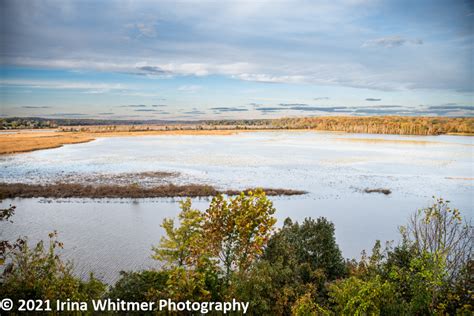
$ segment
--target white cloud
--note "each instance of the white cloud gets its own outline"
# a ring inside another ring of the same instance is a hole
[[[252,81],[266,83],[301,83],[308,82],[308,78],[304,76],[298,75],[292,75],[278,76],[266,74],[256,74],[242,73],[244,74],[235,75],[232,77],[247,81]]]
[[[194,93],[201,89],[202,87],[198,85],[183,85],[178,88],[178,91],[186,92],[190,93]]]
[[[206,76],[211,74],[230,75],[240,74],[244,72],[254,70],[256,66],[246,62],[218,63],[219,64],[201,63],[162,63],[151,61],[147,61],[133,62],[129,60],[120,60],[116,62],[106,62],[94,60],[68,59],[53,59],[31,58],[23,58],[19,57],[10,59],[10,62],[20,66],[41,67],[49,68],[68,69],[76,71],[89,70],[131,73],[160,77],[164,78],[177,75],[183,75]]]
[[[47,89],[69,89],[86,90],[87,93],[102,93],[114,90],[121,90],[125,89],[125,86],[121,84],[110,84],[100,83],[80,82],[58,81],[23,80],[10,79],[0,81],[0,86],[19,86],[32,88]]]

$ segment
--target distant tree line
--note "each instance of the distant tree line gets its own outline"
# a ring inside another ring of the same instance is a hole
[[[183,130],[271,129],[308,129],[326,131],[336,131],[354,133],[385,134],[414,135],[437,135],[450,133],[469,134],[474,134],[474,117],[425,117],[403,116],[377,116],[367,117],[345,116],[321,116],[319,117],[302,117],[271,119],[266,119],[187,121],[148,120],[111,120],[89,119],[55,119],[33,118],[6,118],[0,119],[0,129],[43,128],[50,128],[61,127],[61,131],[74,132],[122,132],[145,131]]]
[[[35,119],[25,118],[0,118],[0,130],[21,129],[32,129],[51,128],[55,128],[58,126],[55,122],[51,120],[34,118]]]
[[[115,285],[108,287],[92,276],[86,282],[72,275],[71,265],[63,262],[55,251],[62,246],[53,232],[48,247],[41,242],[31,248],[23,238],[14,243],[3,242],[0,255],[3,274],[0,280],[0,297],[30,299],[55,299],[89,300],[101,298],[118,298],[128,301],[156,301],[163,298],[169,298],[175,301],[225,301],[233,298],[250,303],[250,315],[473,315],[473,295],[472,226],[462,219],[459,210],[450,208],[448,201],[437,199],[433,205],[414,214],[407,226],[401,228],[401,241],[396,245],[389,243],[384,247],[377,241],[370,255],[363,253],[360,260],[344,260],[335,239],[335,226],[325,218],[306,219],[301,223],[286,219],[282,228],[275,230],[274,206],[261,190],[227,198],[216,196],[205,211],[194,209],[189,199],[182,201],[177,223],[174,219],[165,219],[162,224],[165,234],[153,251],[153,257],[164,264],[161,269],[121,273],[121,277]],[[2,211],[0,220],[9,220],[15,209],[11,208]]]
[[[474,133],[474,118],[470,117],[455,118],[447,117],[423,117],[389,116],[359,117],[352,116],[335,116],[331,117],[316,117],[294,118],[285,118],[273,120],[272,124],[277,128],[312,129],[330,131],[340,131],[354,133],[387,134],[414,135],[437,135],[451,133]]]
[[[184,124],[196,123],[194,122],[189,122],[154,120],[113,120],[91,119],[76,119],[54,118],[30,117],[25,117],[21,118],[17,117],[11,117],[9,118],[0,118],[0,129],[13,129],[36,128],[55,128],[61,126],[93,126],[116,125],[137,125],[152,124],[156,125],[177,124],[179,123]]]

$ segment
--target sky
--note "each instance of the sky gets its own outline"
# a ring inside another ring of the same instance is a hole
[[[338,115],[407,115],[474,116],[473,39],[474,2],[458,0],[399,0],[393,1],[371,0],[300,0],[156,1],[102,1],[0,0],[0,116],[68,118],[184,120],[269,118],[299,116]]]

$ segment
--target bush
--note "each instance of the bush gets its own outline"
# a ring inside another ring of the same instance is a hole
[[[49,247],[45,247],[43,241],[38,242],[35,246],[30,248],[27,242],[19,249],[13,249],[6,254],[6,262],[3,279],[0,288],[0,297],[7,297],[14,300],[23,299],[31,299],[52,300],[52,304],[57,300],[86,301],[101,298],[105,292],[106,288],[105,284],[94,278],[92,273],[89,280],[85,282],[74,276],[72,272],[72,264],[68,262],[63,262],[60,257],[56,253],[56,248],[62,248],[62,244],[56,240],[56,233],[50,233]]]
[[[109,291],[108,296],[113,299],[120,299],[132,302],[139,302],[148,301],[151,295],[153,295],[155,291],[163,291],[166,287],[166,283],[168,279],[168,274],[163,271],[155,271],[153,270],[149,271],[134,272],[129,272],[121,271],[121,277]]]

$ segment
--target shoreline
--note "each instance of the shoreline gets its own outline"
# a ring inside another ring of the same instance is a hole
[[[161,130],[139,131],[91,132],[69,132],[54,130],[32,130],[13,130],[8,133],[0,133],[0,155],[6,155],[30,152],[40,150],[58,148],[64,145],[84,143],[96,140],[98,138],[123,137],[149,136],[166,135],[206,135],[213,136],[220,135],[225,136],[245,132],[274,131],[280,131],[283,129],[250,129],[194,130]]]
[[[291,129],[275,128],[253,128],[245,129],[203,129],[202,130],[192,129],[156,130],[116,131],[77,131],[73,132],[50,129],[40,130],[42,129],[33,130],[29,129],[25,130],[8,130],[8,132],[0,133],[0,156],[30,152],[40,150],[59,148],[65,145],[85,143],[101,138],[120,137],[154,136],[165,135],[186,135],[219,136],[227,136],[240,133],[263,132],[308,132],[323,133],[346,134],[356,134],[343,131],[331,131],[312,129],[299,129],[295,128]],[[464,133],[447,133],[442,135],[465,136],[474,136],[474,134]],[[403,136],[424,136],[422,135],[400,135]],[[373,134],[376,135],[385,135],[383,134]]]

